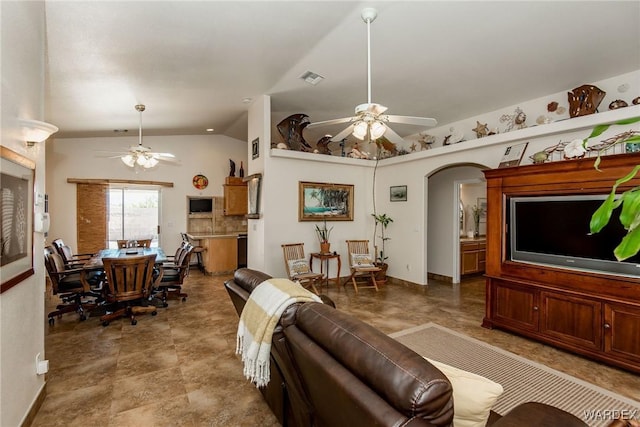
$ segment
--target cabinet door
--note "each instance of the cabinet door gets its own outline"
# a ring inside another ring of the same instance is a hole
[[[599,350],[602,348],[602,305],[599,301],[556,293],[542,291],[541,296],[541,302],[542,312],[540,324],[540,332],[560,341],[564,344],[572,344],[584,348]]]
[[[248,211],[247,185],[224,185],[224,204],[225,206],[224,215],[246,215]]]
[[[515,284],[499,280],[492,280],[493,292],[493,299],[492,304],[493,308],[492,319],[494,323],[517,328],[523,330],[534,331],[538,331],[539,310],[538,304],[539,292],[534,288],[528,287],[524,285]]]
[[[640,308],[623,304],[605,304],[604,325],[604,348],[605,352],[627,359],[635,363],[640,363]]]
[[[460,261],[461,269],[461,274],[467,274],[476,273],[478,270],[478,255],[476,251],[469,249],[466,244],[461,251],[461,263]]]

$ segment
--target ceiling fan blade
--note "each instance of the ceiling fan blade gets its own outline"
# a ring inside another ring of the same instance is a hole
[[[147,154],[149,154],[157,158],[176,158],[174,157],[176,156],[171,153],[152,152],[151,152]]]
[[[352,117],[348,117],[344,118],[328,120],[310,123],[310,124],[305,127],[307,128],[314,128],[312,127],[331,125],[346,123],[354,120],[356,118]]]
[[[437,121],[432,118],[419,117],[409,116],[389,115],[385,115],[385,119],[393,123],[397,123],[413,125],[427,127],[433,127],[437,125]]]
[[[384,137],[391,142],[395,144],[402,144],[407,142],[402,138],[402,137],[389,127],[390,126],[384,125],[386,126],[386,130],[384,134]]]
[[[331,139],[332,142],[337,142],[341,141],[351,134],[353,130],[354,124],[350,124],[349,126],[333,137]]]

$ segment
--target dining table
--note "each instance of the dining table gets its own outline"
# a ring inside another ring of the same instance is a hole
[[[155,254],[156,255],[155,264],[161,264],[169,260],[162,248],[156,247],[137,247],[135,248],[106,248],[101,250],[86,262],[83,267],[86,269],[95,269],[103,266],[102,258],[122,258],[140,256]]]

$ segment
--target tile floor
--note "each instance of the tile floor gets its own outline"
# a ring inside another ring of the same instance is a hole
[[[243,378],[241,362],[235,354],[235,335],[238,318],[222,284],[230,276],[210,277],[193,270],[184,288],[189,295],[187,302],[171,300],[168,308],[160,309],[157,316],[140,316],[135,327],[126,320],[118,320],[103,328],[96,316],[80,323],[74,314],[68,314],[47,329],[45,340],[46,357],[51,362],[47,378],[47,396],[34,421],[33,426],[272,426],[278,424],[256,389]],[[629,397],[640,401],[640,376],[602,365],[505,332],[484,329],[479,326],[484,312],[484,280],[478,276],[458,286],[434,281],[427,287],[394,283],[386,285],[377,293],[371,289],[363,289],[356,295],[351,287],[338,289],[334,284],[322,290],[336,302],[337,307],[389,333],[430,322],[435,322]],[[47,313],[57,302],[57,297],[47,297]]]

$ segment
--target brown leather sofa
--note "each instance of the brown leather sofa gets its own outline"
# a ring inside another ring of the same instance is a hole
[[[453,418],[453,401],[451,384],[441,372],[416,353],[369,325],[335,308],[333,302],[325,296],[320,296],[326,304],[314,303],[295,304],[286,309],[274,333],[271,351],[271,381],[261,391],[271,409],[283,426],[416,426],[450,426]],[[577,418],[556,408],[536,403],[527,403],[519,406],[503,417],[493,412],[487,425],[500,426],[587,426]],[[258,271],[244,268],[236,271],[233,279],[226,282],[225,286],[239,316],[252,290],[270,276]]]

